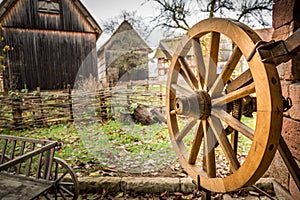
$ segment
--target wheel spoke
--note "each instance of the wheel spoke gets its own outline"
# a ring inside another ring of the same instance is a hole
[[[205,156],[206,160],[206,164],[207,176],[210,178],[215,178],[216,176],[216,170],[215,153],[215,148],[214,150],[215,144],[215,139],[214,134],[211,128],[206,128],[206,131],[204,131],[205,145],[205,152],[207,155]],[[207,122],[204,123],[206,123],[206,127],[208,127],[207,124]]]
[[[221,106],[238,99],[242,98],[251,94],[255,92],[255,86],[254,82],[251,84],[237,90],[227,94],[221,97],[211,100],[212,106]]]
[[[192,71],[188,65],[189,64],[185,61],[184,57],[180,56],[179,59],[178,59],[181,66],[181,68],[179,72],[182,76],[184,79],[193,90],[195,90],[199,88],[198,86],[198,82],[193,71]]]
[[[61,185],[60,184],[60,189],[64,192],[73,197],[74,195],[74,193],[73,193],[69,190],[63,186]]]
[[[203,136],[203,129],[202,122],[201,120],[198,124],[195,138],[194,139],[191,150],[188,161],[190,165],[191,164],[195,164],[197,159],[201,144]]]
[[[208,120],[209,124],[223,151],[227,160],[230,164],[230,167],[233,172],[235,172],[240,166],[240,165],[235,154],[227,137],[222,126],[221,121],[213,116],[211,116]]]
[[[229,114],[225,111],[221,109],[215,108],[213,108],[211,112],[212,115],[220,119],[225,122],[230,126],[237,131],[241,133],[248,138],[252,140],[253,140],[254,134],[254,130],[249,127],[241,122],[237,119],[233,117],[233,116]]]
[[[45,194],[44,192],[44,196],[47,200],[51,200],[52,199],[48,196],[48,192],[46,192]]]
[[[65,200],[67,199],[62,190],[59,188],[58,190],[61,195],[61,197]]]
[[[174,92],[174,94],[177,90],[180,94],[188,96],[189,95],[194,93],[194,92],[183,87],[175,83],[174,82],[171,86],[171,88],[175,90]]]
[[[207,145],[205,141],[203,143],[203,154],[202,165],[203,171],[207,172],[207,155],[206,148],[207,150],[206,145]],[[206,133],[208,128],[207,129],[208,125],[208,123],[206,120],[202,122],[203,130],[203,135],[204,133],[203,138],[205,134],[208,134]]]
[[[55,162],[55,166],[54,171],[55,169],[54,174],[54,180],[56,180],[58,176],[58,174],[59,164]]]
[[[72,182],[59,182],[59,185],[70,186],[74,186],[74,183]]]
[[[182,140],[195,125],[197,123],[197,119],[194,119],[188,123],[181,131],[176,137],[176,141],[182,141]]]
[[[253,82],[252,73],[251,75],[250,69],[249,69],[245,71],[239,76],[235,79],[229,84],[226,86],[226,90],[227,92],[231,92],[236,90],[240,88]]]
[[[56,182],[60,182],[68,173],[68,171],[64,172],[62,176],[61,176],[57,179],[55,179]]]
[[[192,44],[194,53],[195,61],[196,65],[197,73],[198,82],[201,83],[201,87],[204,88],[205,74],[205,67],[204,58],[202,52],[202,50],[199,38],[196,38],[192,40]]]
[[[237,155],[238,143],[238,131],[234,130],[231,135],[231,145],[236,155]]]
[[[206,70],[206,74],[205,81],[208,88],[209,90],[215,81],[217,74],[218,55],[219,50],[220,34],[220,33],[215,32],[211,32],[210,46],[209,50],[209,54],[207,54],[211,57],[207,60],[209,60],[209,63]]]
[[[232,74],[242,55],[242,53],[238,47],[239,46],[235,46],[231,55],[227,62],[223,68],[221,73],[216,80],[209,92],[209,95],[212,96],[221,92],[222,92],[223,89],[226,83],[229,81]]]

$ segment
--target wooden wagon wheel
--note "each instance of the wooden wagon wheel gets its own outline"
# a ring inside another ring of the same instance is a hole
[[[74,172],[70,166],[63,160],[59,158],[55,157],[54,156],[53,161],[51,168],[50,177],[50,181],[54,181],[53,187],[51,188],[42,195],[44,195],[46,199],[72,199],[74,200],[78,198],[79,192],[79,183],[75,173]]]
[[[279,141],[282,123],[282,99],[280,82],[275,65],[262,63],[257,54],[252,54],[255,44],[261,40],[255,32],[245,25],[232,20],[215,18],[202,21],[193,26],[182,39],[173,56],[167,82],[167,100],[166,104],[168,128],[173,147],[182,165],[189,175],[205,189],[216,192],[226,192],[235,190],[252,184],[260,178],[267,169],[275,154]],[[240,62],[247,65],[248,69],[240,70]],[[241,114],[248,116],[253,116],[253,118],[247,118]],[[232,49],[231,54],[225,49]],[[226,59],[226,52],[231,55]],[[252,123],[248,123],[249,119]]]

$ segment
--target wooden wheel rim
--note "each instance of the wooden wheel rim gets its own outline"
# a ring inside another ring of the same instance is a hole
[[[55,182],[54,183],[53,187],[54,191],[48,191],[44,194],[47,199],[52,199],[52,197],[56,200],[60,194],[62,199],[71,199],[75,200],[78,198],[79,194],[79,183],[76,175],[72,168],[63,160],[59,158],[55,157],[54,156],[53,161],[51,168],[51,173],[50,180]],[[63,185],[70,185],[71,183],[71,190],[67,189],[68,191],[62,189]],[[58,174],[59,172],[59,168],[63,169],[64,173],[62,176],[62,174]],[[65,178],[70,179],[66,181],[62,178]],[[68,194],[68,192],[72,192],[72,195]],[[52,196],[50,198],[48,194]],[[53,194],[50,192],[54,192]]]
[[[258,180],[264,173],[270,164],[275,154],[279,140],[282,123],[282,101],[280,81],[275,66],[271,64],[263,64],[260,60],[256,53],[248,63],[252,75],[256,93],[257,103],[257,110],[256,129],[254,130],[253,141],[247,157],[243,164],[234,172],[230,175],[223,178],[211,178],[199,168],[195,165],[188,163],[185,146],[182,141],[176,140],[176,135],[179,130],[176,116],[172,112],[174,109],[175,94],[171,92],[171,85],[178,82],[178,73],[181,68],[180,61],[180,55],[186,55],[186,50],[192,39],[201,37],[207,33],[212,32],[223,34],[229,38],[237,45],[244,56],[248,58],[254,48],[256,43],[260,40],[259,36],[251,29],[245,25],[228,19],[213,18],[202,21],[193,26],[187,33],[178,46],[172,59],[167,82],[167,100],[166,104],[168,128],[173,147],[182,165],[189,175],[196,181],[200,175],[200,185],[208,190],[216,192],[226,192],[235,190],[252,184]]]

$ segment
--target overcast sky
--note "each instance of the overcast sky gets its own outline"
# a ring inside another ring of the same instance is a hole
[[[151,16],[153,14],[153,10],[150,3],[147,3],[142,6],[143,0],[128,0],[122,1],[118,0],[82,0],[82,2],[87,8],[97,21],[104,20],[115,16],[119,14],[121,10],[134,11],[136,10],[138,15],[142,16],[146,18]]]
[[[128,0],[124,1],[116,0],[81,0],[81,1],[86,7],[89,11],[90,13],[98,23],[101,27],[101,22],[109,19],[110,18],[114,17],[121,13],[121,10],[132,11],[137,11],[137,16],[142,16],[145,20],[149,20],[152,15],[153,17],[155,10],[152,3],[147,3],[143,5],[142,4],[146,1],[142,0]],[[156,31],[149,37],[148,42],[147,40],[149,47],[150,45],[153,50],[163,35],[157,31]],[[104,34],[102,34],[99,39],[98,41],[98,45],[100,45],[104,43],[108,38],[108,36]]]
[[[155,15],[157,4],[151,2],[145,2],[148,0],[89,0],[80,0],[86,7],[101,27],[101,22],[107,20],[120,14],[121,10],[133,11],[137,11],[137,16],[143,17],[146,21]],[[192,25],[199,21],[204,19],[208,17],[207,13],[199,12],[200,8],[198,8],[198,4],[193,5],[191,4],[188,6],[192,7],[195,13],[189,19],[190,25]],[[151,48],[154,49],[157,47],[159,40],[163,39],[163,35],[158,28],[150,36],[147,41],[146,41]],[[109,36],[102,34],[98,41],[98,46],[102,44],[107,40]],[[268,17],[269,18],[264,18],[271,24],[272,19]],[[258,23],[256,28],[262,28]],[[233,18],[237,17],[234,14],[232,17]],[[189,3],[194,2],[192,1],[188,1]],[[227,17],[230,16],[227,12]]]
[[[155,11],[152,7],[151,3],[147,3],[143,5],[141,4],[146,0],[91,0],[81,0],[82,4],[83,3],[90,13],[98,23],[101,27],[101,22],[113,17],[118,16],[116,15],[120,14],[121,10],[133,11],[137,11],[137,16],[142,16],[146,20],[153,16],[153,12]],[[153,41],[156,40],[160,40],[158,39],[153,39],[158,36],[161,37],[161,34],[156,33],[150,37],[148,42],[150,46],[155,46],[157,42]],[[108,39],[106,35],[102,34],[98,40],[98,44],[102,44]],[[2,1],[4,0],[0,0],[0,4]]]
[[[155,7],[157,6],[156,4],[150,1],[151,2],[144,3],[148,0],[81,0],[81,1],[101,27],[102,22],[116,16],[121,13],[121,10],[132,11],[137,11],[137,16],[143,17],[147,21],[151,19],[149,18],[154,16],[156,11]],[[162,34],[159,29],[152,33],[146,42],[147,42],[149,46],[154,50],[157,46],[158,42],[163,38]],[[199,13],[200,8],[195,8],[199,5],[189,5],[194,8],[197,13],[193,14],[190,20],[191,24],[190,25],[195,23],[207,17],[202,14],[201,12]],[[102,34],[97,43],[100,47],[109,37],[108,35]]]

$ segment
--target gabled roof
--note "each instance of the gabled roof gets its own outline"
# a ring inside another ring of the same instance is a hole
[[[171,59],[172,55],[173,55],[175,50],[176,50],[177,46],[182,38],[182,36],[176,36],[178,37],[164,39],[160,40],[159,45],[159,47],[157,48],[153,57],[156,58],[166,58]]]
[[[101,35],[102,31],[102,30],[98,24],[86,8],[81,2],[80,0],[70,0],[71,2],[75,4],[78,9],[79,10],[86,20],[91,26],[95,31],[97,35],[97,38]],[[0,20],[9,10],[18,0],[3,0],[0,5]]]
[[[110,38],[98,51],[99,52],[103,51],[104,49],[106,50],[127,51],[135,51],[140,50],[147,51],[148,53],[152,52],[152,50],[140,36],[128,21],[124,20],[112,35]]]
[[[158,48],[157,48],[153,57],[154,58],[166,58],[170,60],[171,60],[173,56],[175,51],[176,51],[178,45],[184,36],[185,35],[180,35],[182,36],[176,36],[172,38],[169,38],[160,40]],[[191,55],[193,54],[192,49],[186,54]]]

